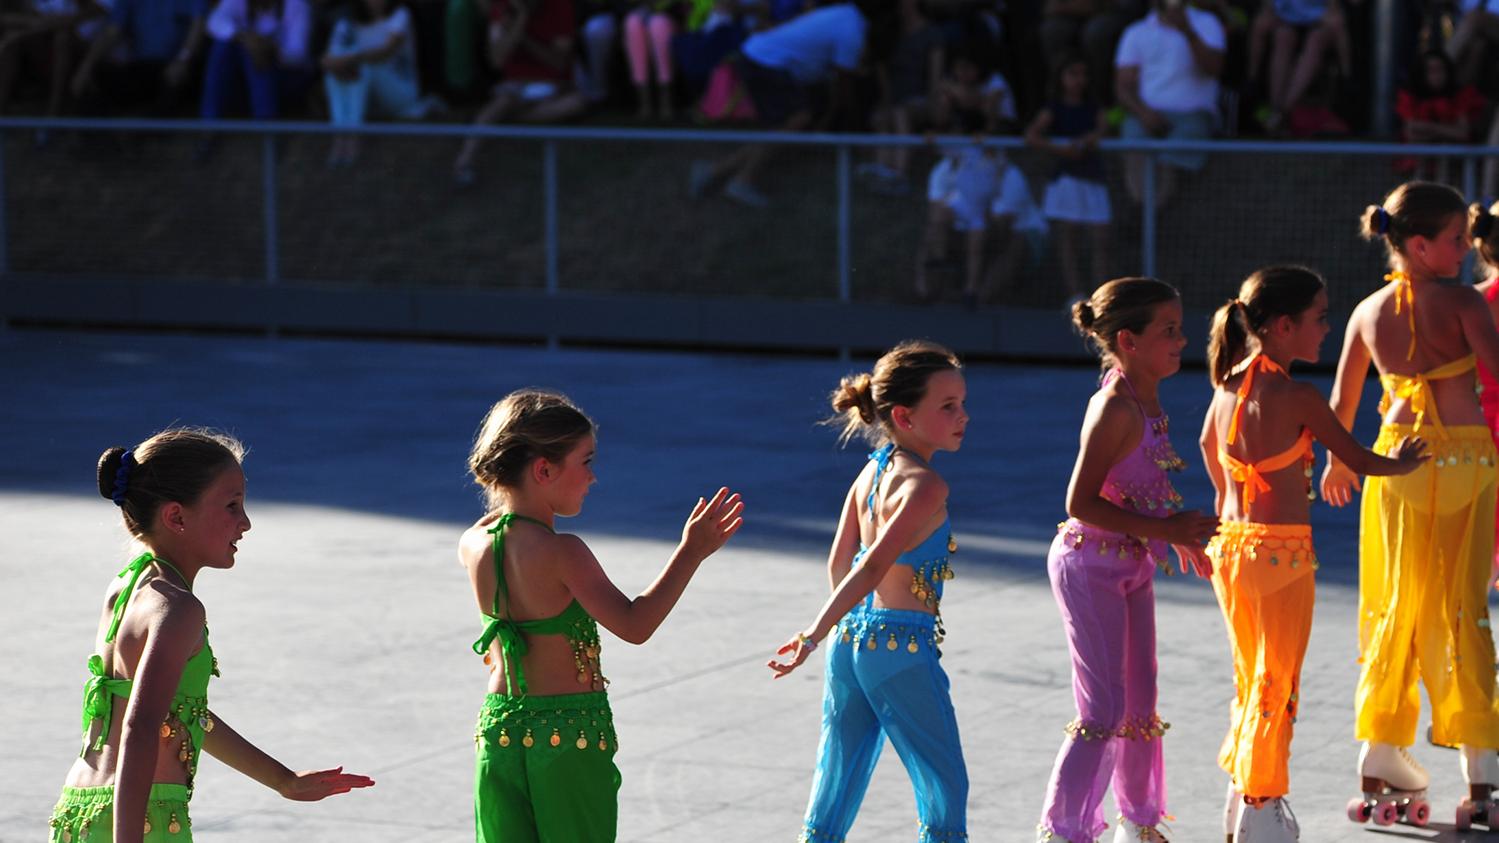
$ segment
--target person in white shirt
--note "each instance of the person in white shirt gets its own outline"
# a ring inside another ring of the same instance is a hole
[[[1222,24],[1215,15],[1186,5],[1183,0],[1155,0],[1153,11],[1125,31],[1116,50],[1115,96],[1126,112],[1120,136],[1127,139],[1158,138],[1193,140],[1208,138],[1218,125],[1219,76],[1223,72],[1226,40]],[[1161,168],[1157,176],[1156,207],[1163,205],[1174,190],[1177,170],[1198,171],[1205,165],[1205,154],[1180,152],[1157,155]],[[1126,183],[1136,204],[1142,201],[1145,156],[1133,154],[1126,156]]]

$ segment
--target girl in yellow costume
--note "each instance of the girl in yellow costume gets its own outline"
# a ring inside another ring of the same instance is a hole
[[[1312,443],[1319,440],[1362,474],[1408,474],[1422,463],[1420,440],[1404,441],[1391,460],[1362,448],[1339,422],[1315,387],[1291,380],[1287,372],[1293,361],[1317,362],[1328,327],[1328,298],[1323,280],[1306,267],[1280,266],[1257,270],[1242,283],[1238,297],[1221,306],[1212,323],[1209,347],[1210,377],[1217,388],[1200,436],[1204,462],[1215,487],[1220,527],[1207,550],[1214,563],[1212,582],[1225,618],[1234,660],[1236,693],[1218,763],[1231,776],[1225,810],[1224,835],[1258,843],[1286,843],[1299,839],[1299,829],[1286,804],[1290,744],[1299,701],[1299,675],[1312,623],[1316,561],[1309,523]]]
[[[1432,705],[1432,741],[1462,747],[1462,770],[1471,792],[1459,809],[1459,826],[1475,813],[1487,822],[1491,790],[1499,781],[1499,710],[1495,706],[1495,656],[1486,599],[1495,532],[1495,448],[1475,394],[1474,358],[1499,371],[1499,333],[1481,295],[1470,287],[1441,281],[1456,277],[1470,245],[1465,202],[1454,190],[1441,185],[1413,181],[1397,188],[1363,215],[1363,236],[1385,242],[1391,267],[1387,285],[1360,302],[1349,320],[1331,404],[1343,425],[1351,427],[1370,362],[1377,367],[1385,393],[1380,408],[1384,422],[1373,449],[1386,454],[1402,438],[1419,434],[1429,443],[1433,460],[1405,478],[1370,479],[1363,491],[1360,545],[1360,676],[1356,693],[1356,737],[1364,743],[1359,764],[1366,795],[1389,791],[1423,795],[1429,775],[1405,750],[1414,742],[1420,703],[1416,682],[1423,681]],[[1336,507],[1347,503],[1358,484],[1357,472],[1333,455],[1322,479],[1323,496]]]
[[[220,672],[208,640],[204,608],[192,588],[202,569],[234,567],[238,540],[252,527],[244,508],[245,478],[241,468],[242,444],[227,436],[203,430],[176,428],[158,433],[132,449],[110,448],[101,455],[97,466],[98,491],[120,509],[124,525],[143,549],[110,585],[100,607],[95,654],[89,658],[83,701],[84,747],[72,767],[50,821],[50,843],[192,843],[192,826],[188,811],[199,755],[203,751],[291,800],[312,801],[374,784],[371,779],[334,769],[293,773],[238,734],[208,709],[208,682]]]

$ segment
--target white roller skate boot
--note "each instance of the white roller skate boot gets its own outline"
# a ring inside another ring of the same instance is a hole
[[[1281,797],[1263,798],[1241,798],[1234,835],[1235,843],[1297,843],[1299,839],[1299,826],[1285,798]]]
[[[1404,747],[1381,743],[1365,743],[1360,753],[1359,766],[1363,796],[1349,801],[1346,812],[1351,820],[1361,823],[1372,820],[1375,825],[1386,826],[1402,821],[1415,826],[1425,826],[1430,817],[1430,806],[1425,798],[1430,776]]]
[[[1148,826],[1141,826],[1121,816],[1116,827],[1113,843],[1138,843],[1142,841],[1149,843],[1171,843],[1168,839],[1156,825]]]
[[[1457,830],[1468,830],[1475,824],[1482,825],[1491,830],[1499,829],[1499,800],[1496,800],[1494,791],[1499,784],[1499,756],[1494,749],[1463,745],[1461,749],[1461,770],[1469,788],[1468,797],[1461,801],[1457,808],[1455,826]]]
[[[1238,813],[1243,801],[1243,796],[1232,779],[1230,779],[1225,797],[1223,820],[1223,827],[1226,843],[1235,843],[1235,836],[1238,820]]]

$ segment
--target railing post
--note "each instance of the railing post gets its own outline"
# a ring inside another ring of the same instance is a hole
[[[1144,160],[1142,194],[1142,236],[1141,246],[1142,274],[1147,277],[1154,277],[1156,272],[1156,161],[1154,152],[1146,151]]]
[[[851,150],[847,144],[840,144],[837,149],[836,165],[837,189],[837,249],[838,299],[841,304],[851,303],[851,270],[850,247],[851,213]],[[845,345],[839,348],[840,360],[846,362],[850,359],[850,349]]]
[[[279,259],[279,217],[277,179],[276,138],[270,132],[262,135],[263,192],[264,260],[265,284],[269,287],[276,286],[280,282]],[[267,337],[276,337],[280,331],[274,319],[266,328]]]
[[[266,132],[262,138],[263,186],[264,263],[265,282],[269,287],[279,283],[279,249],[278,234],[279,224],[275,136]]]
[[[543,143],[544,216],[545,268],[545,292],[550,297],[557,296],[560,288],[558,262],[558,201],[557,146],[555,140],[548,140]],[[556,350],[560,344],[558,335],[554,330],[547,336],[547,345],[550,350]]]

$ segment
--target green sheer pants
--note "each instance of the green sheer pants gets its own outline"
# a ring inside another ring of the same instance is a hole
[[[616,838],[618,790],[622,779],[614,762],[617,743],[606,693],[595,693],[517,698],[488,694],[476,728],[475,815],[476,843],[612,843]]]

